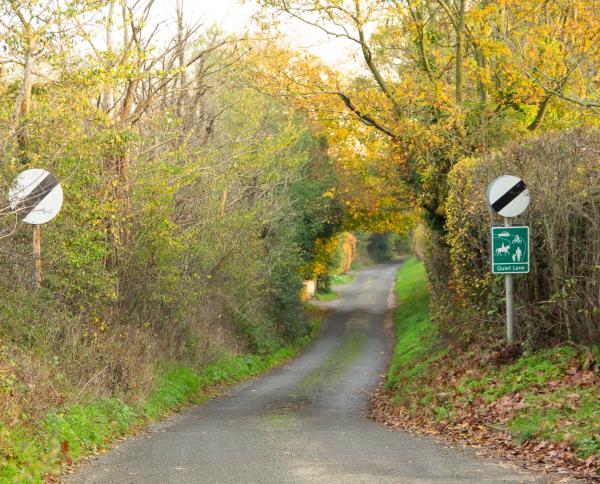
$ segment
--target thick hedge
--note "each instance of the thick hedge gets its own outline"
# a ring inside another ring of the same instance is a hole
[[[516,277],[516,302],[519,337],[532,347],[566,341],[587,344],[600,342],[600,132],[596,130],[571,130],[557,133],[549,133],[481,159],[465,159],[454,167],[449,178],[449,194],[446,207],[447,219],[446,239],[450,248],[452,269],[451,288],[456,301],[475,312],[473,320],[480,330],[501,331],[503,318],[503,277],[490,275],[490,224],[503,221],[491,213],[484,200],[485,189],[492,179],[502,174],[512,174],[522,177],[530,187],[531,201],[529,209],[513,222],[531,226],[531,274]]]

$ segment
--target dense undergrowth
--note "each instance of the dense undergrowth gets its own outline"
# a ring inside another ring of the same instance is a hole
[[[341,202],[322,195],[338,185],[335,167],[322,136],[304,115],[238,81],[242,71],[254,72],[253,60],[238,58],[235,45],[216,31],[208,37],[199,30],[179,38],[181,63],[186,55],[210,69],[196,67],[156,69],[173,52],[168,38],[146,44],[149,52],[136,51],[136,73],[122,71],[116,64],[99,76],[99,60],[69,43],[60,62],[41,60],[39,67],[49,75],[26,86],[14,76],[0,76],[0,192],[6,193],[17,173],[30,168],[45,168],[61,182],[65,200],[59,215],[42,229],[42,287],[32,288],[32,230],[3,198],[0,203],[0,458],[3,476],[10,481],[16,472],[37,475],[58,457],[71,459],[146,418],[152,418],[211,381],[226,381],[254,374],[282,357],[282,348],[296,348],[311,332],[299,295],[305,278],[315,278],[327,269],[333,252],[352,247],[350,236],[341,237]],[[136,16],[122,26],[132,39],[146,27],[144,19]],[[101,3],[90,7],[90,18],[107,18]],[[59,12],[45,12],[69,23],[78,16],[76,9],[64,17]],[[41,8],[39,2],[12,6],[33,12]],[[28,96],[23,113],[18,98]],[[162,390],[165,380],[175,385]]]
[[[397,342],[386,383],[387,396],[391,398],[392,408],[375,410],[376,415],[393,423],[405,417],[436,434],[442,433],[463,439],[472,444],[490,443],[499,447],[515,447],[536,459],[558,462],[585,473],[600,469],[600,379],[599,372],[600,348],[587,349],[566,345],[535,351],[523,351],[517,346],[495,345],[487,341],[464,346],[444,340],[428,310],[429,294],[423,265],[412,258],[399,271],[396,287],[398,305],[395,327]]]
[[[116,397],[97,398],[83,403],[72,404],[51,411],[38,420],[25,424],[20,423],[9,427],[0,424],[0,483],[29,482],[42,482],[44,478],[59,473],[67,466],[77,462],[83,457],[107,449],[116,438],[130,435],[149,422],[166,416],[184,405],[199,403],[219,393],[223,386],[255,376],[276,366],[295,355],[318,334],[323,312],[310,306],[311,332],[293,345],[283,346],[264,357],[255,354],[239,355],[224,355],[217,361],[197,369],[180,365],[164,364],[156,368],[157,376],[155,385],[146,397],[136,402],[128,402]]]

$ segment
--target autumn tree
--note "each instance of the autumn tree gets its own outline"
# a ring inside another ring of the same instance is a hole
[[[593,66],[598,62],[598,31],[592,26],[599,19],[593,1],[579,0],[562,5],[534,0],[525,2],[473,2],[465,0],[402,0],[387,2],[364,0],[329,2],[267,0],[262,2],[266,15],[284,15],[320,30],[330,37],[343,39],[355,47],[362,60],[363,72],[348,80],[339,75],[312,76],[312,82],[307,82],[311,67],[302,74],[283,71],[281,85],[306,102],[319,95],[314,107],[318,110],[324,94],[337,97],[345,109],[345,113],[369,128],[367,136],[358,136],[361,144],[374,130],[389,144],[387,152],[401,161],[402,167],[396,173],[417,197],[433,227],[442,230],[445,223],[446,176],[458,159],[501,146],[509,139],[541,128],[550,107],[559,116],[567,115],[572,123],[583,122],[597,105],[598,87]]]
[[[0,39],[7,55],[2,61],[2,72],[6,74],[4,67],[14,65],[19,67],[20,86],[15,101],[12,128],[12,133],[16,140],[20,154],[20,161],[25,164],[30,160],[26,151],[27,143],[27,115],[30,111],[32,90],[37,76],[43,76],[43,71],[48,65],[59,62],[68,45],[73,41],[75,26],[82,21],[82,17],[100,6],[102,2],[90,2],[86,0],[71,0],[67,1],[55,0],[9,0],[0,5]]]

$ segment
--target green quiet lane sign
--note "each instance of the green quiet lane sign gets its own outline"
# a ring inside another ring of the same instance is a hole
[[[495,274],[529,273],[529,227],[525,226],[499,226],[497,227],[492,227],[492,272]]]

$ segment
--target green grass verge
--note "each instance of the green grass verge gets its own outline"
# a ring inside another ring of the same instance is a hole
[[[461,376],[451,385],[447,379],[448,365],[454,363],[466,362],[471,356],[468,351],[455,353],[452,359],[444,358],[444,365],[433,364],[448,355],[448,349],[442,345],[428,311],[429,299],[424,267],[413,258],[403,265],[398,273],[396,287],[398,306],[395,316],[395,327],[397,342],[387,378],[387,388],[393,391],[397,403],[401,403],[414,412],[428,411],[436,420],[452,422],[454,414],[473,401],[482,401],[486,406],[504,397],[522,399],[523,404],[516,409],[506,423],[498,423],[497,428],[510,431],[521,444],[530,439],[568,442],[579,456],[585,458],[600,454],[600,402],[596,388],[576,379],[569,383],[569,376],[586,366],[589,355],[570,346],[564,346],[527,353],[513,363],[497,366],[491,363],[475,368],[477,376],[468,373]],[[600,361],[600,348],[592,348],[592,360]],[[445,401],[439,402],[436,395],[445,395]]]
[[[337,299],[339,297],[338,293],[332,290],[331,290],[327,292],[318,292],[315,294],[315,298],[320,301],[329,301]]]
[[[395,331],[397,339],[393,357],[388,372],[387,387],[392,389],[398,382],[399,378],[413,377],[417,379],[427,368],[428,356],[432,351],[436,338],[437,332],[428,314],[429,296],[423,264],[418,262],[414,257],[405,262],[398,272],[395,289],[397,302],[397,308],[395,314]]]
[[[571,346],[561,346],[525,355],[513,364],[491,369],[481,378],[472,378],[466,377],[461,380],[458,402],[465,402],[474,394],[482,396],[485,403],[492,403],[507,395],[516,394],[522,395],[524,405],[508,423],[508,428],[519,442],[523,443],[533,438],[539,440],[548,440],[554,442],[568,441],[576,453],[584,459],[594,455],[600,455],[600,402],[597,387],[591,387],[575,380],[573,384],[566,386],[560,382],[571,373],[578,372],[577,368],[585,365],[585,356]]]
[[[116,398],[104,398],[80,405],[72,405],[49,414],[41,420],[30,426],[16,425],[9,428],[0,425],[0,483],[13,483],[17,482],[42,483],[45,475],[55,475],[61,472],[61,464],[76,462],[84,456],[107,448],[117,438],[131,434],[149,422],[168,415],[185,405],[200,403],[215,395],[217,388],[261,374],[294,356],[318,334],[323,314],[308,308],[313,324],[312,334],[306,337],[295,347],[283,347],[266,356],[250,355],[226,357],[197,371],[187,367],[170,365],[160,369],[160,376],[154,390],[145,401],[133,405]]]
[[[331,284],[340,285],[349,283],[354,280],[354,276],[349,274],[342,274],[338,275],[331,275],[330,278],[330,282]]]

